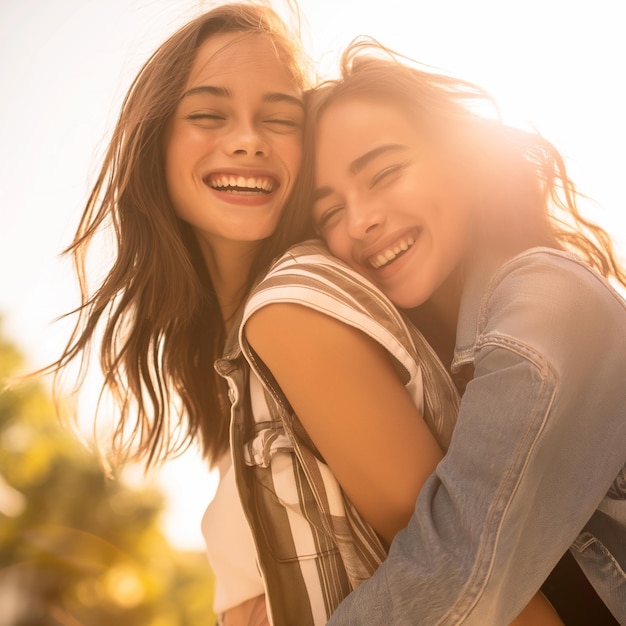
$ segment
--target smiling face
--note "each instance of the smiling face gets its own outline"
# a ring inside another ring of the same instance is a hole
[[[300,91],[292,75],[280,61],[270,39],[262,35],[243,36],[238,33],[212,35],[199,49],[181,98],[168,128],[165,144],[165,166],[168,191],[177,215],[192,226],[205,253],[210,249],[214,255],[218,246],[235,242],[247,248],[273,234],[294,182],[301,162],[303,110]]]
[[[376,101],[345,99],[332,104],[323,112],[317,128],[314,209],[314,220],[332,253],[374,282],[398,306],[404,308],[415,307],[436,296],[460,266],[469,244],[472,203],[467,186],[460,177],[447,171],[442,157],[422,136],[404,113],[396,107]]]

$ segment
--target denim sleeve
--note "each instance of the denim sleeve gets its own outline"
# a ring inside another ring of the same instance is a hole
[[[394,624],[463,625],[508,624],[530,600],[599,505],[626,461],[626,383],[626,309],[623,301],[597,275],[563,257],[538,254],[509,265],[486,294],[477,321],[476,347],[473,354],[474,376],[463,397],[457,425],[447,454],[421,491],[410,523],[393,541],[388,557],[370,580],[364,583],[342,603],[328,624],[361,626]]]

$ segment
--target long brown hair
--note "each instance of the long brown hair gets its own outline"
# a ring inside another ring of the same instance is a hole
[[[268,5],[251,3],[223,4],[187,23],[156,50],[139,72],[128,91],[98,177],[89,198],[73,242],[64,253],[72,255],[81,288],[81,306],[71,314],[77,315],[74,330],[60,358],[46,370],[54,372],[54,387],[57,398],[66,392],[63,386],[70,363],[80,363],[76,389],[84,382],[92,347],[99,343],[99,361],[104,377],[103,389],[112,395],[117,411],[110,449],[115,461],[142,460],[149,466],[183,449],[198,436],[205,456],[212,461],[228,447],[228,412],[222,401],[222,383],[213,369],[214,360],[221,355],[226,335],[214,289],[191,228],[177,218],[166,190],[162,136],[178,102],[199,47],[213,34],[229,32],[270,36],[279,58],[303,90],[307,85],[306,65],[297,37]],[[101,230],[114,233],[115,259],[97,289],[88,283],[88,253],[96,254],[92,245]],[[285,228],[264,243],[250,272],[249,283],[290,241]]]
[[[369,38],[362,37],[352,41],[341,57],[339,78],[322,83],[309,94],[305,132],[304,156],[298,193],[306,199],[312,190],[315,164],[315,132],[318,121],[328,107],[339,100],[362,98],[386,103],[397,107],[416,124],[427,140],[444,152],[450,165],[470,181],[475,192],[480,221],[476,226],[476,245],[497,245],[510,255],[534,246],[547,246],[574,251],[603,275],[626,286],[626,273],[616,257],[610,237],[604,229],[582,216],[577,205],[581,196],[568,176],[563,158],[557,148],[538,133],[509,126],[502,122],[493,97],[476,85],[420,66],[414,61]]]

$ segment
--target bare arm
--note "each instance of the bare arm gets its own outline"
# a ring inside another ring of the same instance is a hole
[[[246,327],[246,336],[251,346],[270,370],[311,438],[324,457],[347,495],[364,518],[389,542],[408,521],[422,486],[444,455],[392,365],[388,354],[379,344],[361,332],[321,313],[299,305],[282,303],[265,306],[251,316]],[[529,624],[558,625],[563,623],[542,594],[538,593],[514,622],[515,626]]]
[[[246,336],[251,346],[271,371],[307,431],[357,510],[389,542],[407,523],[422,485],[444,455],[396,372],[386,351],[376,342],[361,332],[321,313],[299,305],[282,303],[267,306],[254,313],[246,324]]]

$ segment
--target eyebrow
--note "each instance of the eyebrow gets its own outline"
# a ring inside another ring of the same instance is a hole
[[[201,85],[187,90],[182,95],[181,100],[187,97],[200,94],[206,94],[224,98],[232,98],[233,94],[231,90],[223,87],[208,85]],[[262,101],[268,103],[279,102],[283,102],[297,106],[304,109],[304,104],[301,98],[281,92],[268,92],[263,94]]]
[[[384,144],[369,151],[352,161],[349,167],[350,174],[355,175],[362,171],[368,164],[382,154],[389,152],[409,149],[407,145],[394,143],[395,144]],[[314,203],[330,195],[333,191],[331,187],[325,186],[314,189],[312,196],[312,202]]]
[[[332,188],[328,186],[320,187],[313,190],[311,197],[311,203],[314,204],[320,200],[332,194]]]
[[[386,152],[409,149],[407,145],[393,143],[395,144],[385,144],[377,147],[357,158],[350,164],[349,171],[355,175],[361,171],[373,160]]]

